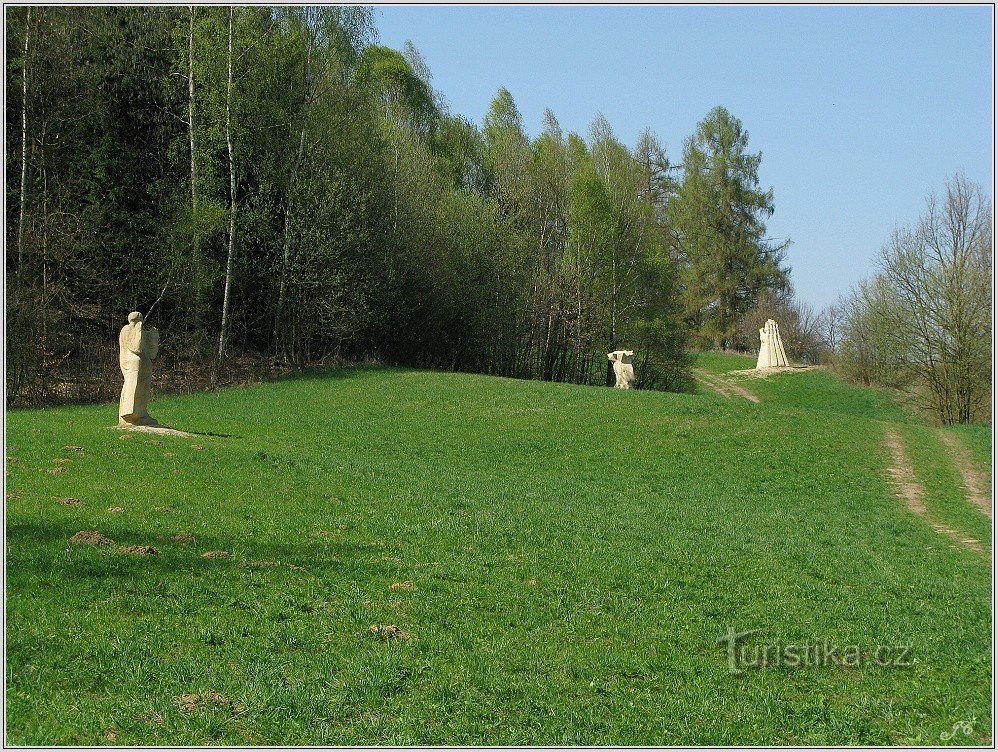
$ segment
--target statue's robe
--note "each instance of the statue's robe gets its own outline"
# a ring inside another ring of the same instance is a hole
[[[126,324],[121,330],[119,336],[119,363],[124,379],[119,405],[119,423],[153,425],[157,424],[148,414],[148,403],[151,384],[152,359],[156,357],[158,350],[158,330],[144,330],[141,322]]]

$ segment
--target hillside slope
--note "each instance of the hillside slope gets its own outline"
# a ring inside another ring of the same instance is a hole
[[[457,374],[358,368],[240,389],[158,400],[151,411],[162,423],[199,434],[190,438],[117,432],[111,405],[7,413],[8,742],[19,744],[551,744],[935,744],[960,721],[972,727],[952,743],[989,743],[991,667],[990,522],[947,484],[947,469],[933,466],[924,481],[932,514],[977,539],[984,555],[933,529],[896,495],[884,427],[929,441],[899,415],[821,408],[820,372],[789,374],[754,386],[761,400],[635,392]],[[796,666],[761,656],[762,647],[837,645],[839,664]],[[757,631],[738,644],[734,674],[721,638],[729,631]],[[70,535],[95,530],[116,542],[100,547],[69,544]],[[157,555],[124,554],[119,546],[155,546]],[[908,666],[876,665],[871,656],[889,656]],[[862,666],[841,662],[852,645]]]

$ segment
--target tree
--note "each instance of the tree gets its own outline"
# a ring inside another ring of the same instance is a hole
[[[29,67],[28,62],[30,50],[31,8],[27,7],[24,25],[24,43],[21,64],[22,97],[21,106],[21,166],[17,245],[18,273],[24,267],[24,229],[26,216],[27,194],[28,150],[28,73]]]
[[[225,110],[225,130],[227,149],[229,180],[229,218],[228,245],[225,269],[222,311],[216,363],[214,377],[216,381],[225,350],[225,346],[230,324],[230,307],[233,267],[235,251],[238,204],[236,194],[236,171],[233,138],[232,114],[233,108],[232,96],[233,84],[233,28],[236,9],[230,6],[228,17],[227,50],[227,76]]]
[[[881,277],[895,294],[895,335],[906,353],[905,369],[918,377],[927,386],[936,415],[945,424],[968,423],[989,395],[991,363],[990,341],[992,309],[991,286],[992,258],[991,207],[980,188],[959,174],[947,182],[945,199],[940,203],[934,195],[928,198],[926,212],[914,228],[898,228],[882,251],[879,261]]]
[[[842,302],[828,305],[821,313],[819,324],[823,341],[829,356],[833,357],[839,350],[842,337],[843,314],[844,314]]]
[[[493,348],[499,374],[525,377],[529,372],[529,337],[524,335],[531,327],[530,309],[533,304],[536,275],[536,255],[531,253],[531,237],[529,171],[532,155],[529,141],[523,130],[522,118],[510,92],[501,87],[491,103],[482,128],[485,143],[484,154],[488,200],[493,213],[493,221],[506,238],[498,255],[494,258],[490,275],[496,321],[501,322]],[[520,297],[524,291],[529,291],[532,295]]]
[[[283,7],[277,13],[288,34],[297,41],[297,60],[301,62],[296,85],[300,93],[291,114],[292,132],[297,147],[294,159],[288,163],[285,190],[283,246],[274,326],[275,346],[281,347],[283,322],[288,302],[285,294],[289,281],[289,270],[293,262],[291,241],[294,225],[299,219],[296,213],[296,201],[299,196],[299,177],[306,160],[307,137],[315,104],[346,88],[354,74],[366,44],[373,34],[372,10],[367,8],[340,6]]]
[[[766,236],[765,220],[774,212],[772,190],[760,191],[758,175],[761,153],[748,153],[748,135],[740,121],[722,107],[715,107],[700,124],[684,147],[683,174],[677,194],[669,203],[669,216],[683,270],[682,289],[687,319],[696,330],[701,341],[720,349],[731,346],[740,318],[755,304],[762,290],[778,290],[786,284],[788,272],[782,265],[787,242],[773,244]]]
[[[879,385],[899,389],[907,382],[905,375],[906,352],[895,334],[896,323],[901,317],[896,293],[882,276],[875,276],[854,287],[841,303],[843,312],[837,366],[846,378],[864,386]]]

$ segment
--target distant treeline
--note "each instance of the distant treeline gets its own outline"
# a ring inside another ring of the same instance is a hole
[[[9,405],[113,397],[118,384],[115,336],[130,310],[141,310],[161,331],[162,375],[185,370],[197,384],[228,380],[239,358],[262,358],[294,368],[335,359],[375,358],[381,362],[591,384],[606,383],[607,351],[634,348],[640,388],[691,389],[689,348],[756,348],[760,303],[787,305],[791,298],[783,244],[768,240],[764,222],[773,212],[773,195],[759,186],[758,163],[740,121],[720,106],[706,115],[674,164],[650,129],[629,149],[600,115],[585,136],[564,132],[549,110],[540,136],[528,138],[510,92],[500,88],[480,127],[449,111],[423,60],[410,44],[402,52],[377,45],[371,9],[357,7],[58,7],[7,8],[7,384]]]

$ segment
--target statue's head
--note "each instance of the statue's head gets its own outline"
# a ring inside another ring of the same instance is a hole
[[[143,321],[143,316],[141,312],[135,311],[128,314],[128,323],[133,324],[138,323]]]

